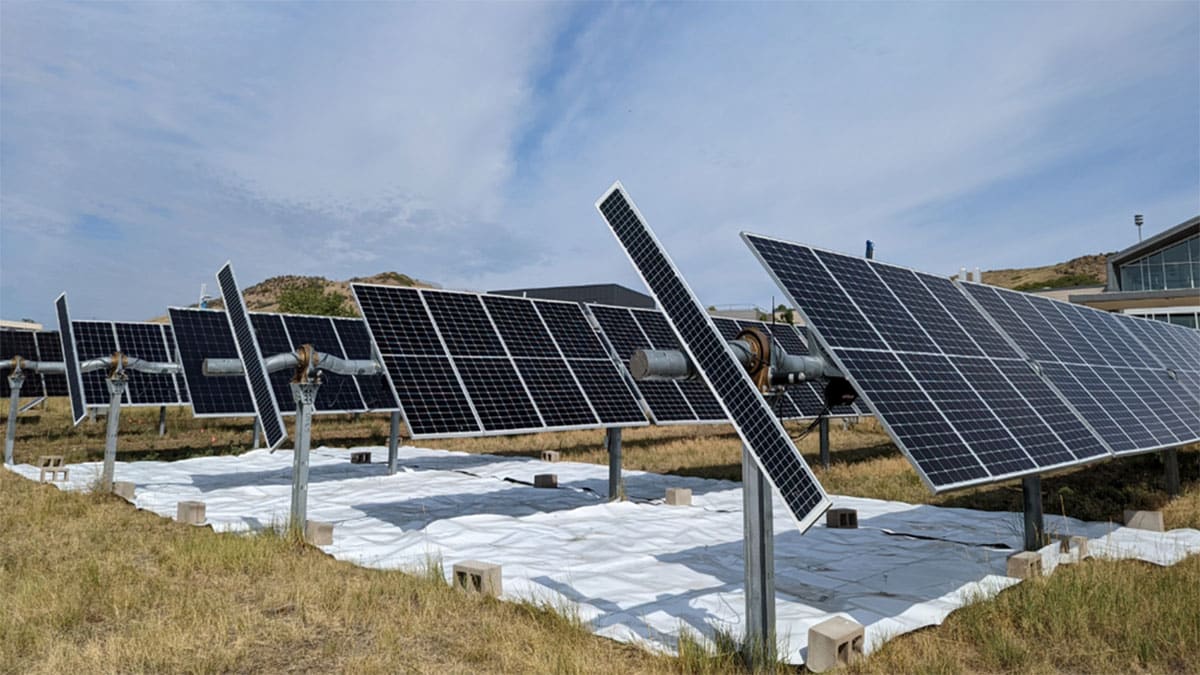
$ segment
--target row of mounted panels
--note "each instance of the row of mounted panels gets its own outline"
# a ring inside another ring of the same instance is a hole
[[[742,235],[802,315],[810,329],[933,490],[955,489],[1086,463],[1111,456],[1151,451],[1200,440],[1200,332],[1165,323],[1116,314],[980,284],[958,284],[942,277],[757,235]]]
[[[62,361],[62,345],[58,331],[31,331],[8,329],[1,329],[0,334],[0,361],[6,361],[18,356],[31,361],[57,362]],[[27,376],[21,388],[21,395],[30,398],[68,396],[66,377],[61,374],[39,374],[34,376]],[[0,377],[0,398],[7,398],[12,394],[7,377]]]
[[[80,363],[93,359],[111,356],[118,351],[127,356],[153,362],[173,362],[175,351],[174,336],[171,326],[157,323],[72,320],[71,324],[77,358]],[[152,374],[129,370],[127,387],[121,404],[125,406],[145,406],[186,405],[189,401],[187,385],[183,378],[173,374]],[[102,369],[81,374],[85,407],[107,407],[110,401],[106,382],[107,372]]]
[[[256,414],[245,377],[207,376],[202,372],[205,358],[239,358],[239,351],[224,311],[192,308],[170,308],[168,312],[178,343],[178,356],[190,390],[193,413],[199,417],[250,417]],[[362,319],[262,313],[250,313],[250,319],[262,354],[267,355],[294,351],[304,344],[312,344],[318,351],[349,359],[373,359],[370,337]],[[345,376],[324,372],[315,407],[315,413],[385,412],[399,409],[384,376],[380,375]],[[284,414],[294,413],[295,404],[290,387],[291,371],[279,371],[269,375],[271,388]]]
[[[454,291],[355,284],[352,289],[387,368],[413,437],[501,434],[609,426],[656,424],[724,423],[728,421],[710,389],[703,381],[667,382],[634,382],[628,371],[629,356],[638,349],[681,349],[661,311]],[[785,419],[811,418],[822,412],[816,391],[805,385],[794,400],[784,395],[779,411]],[[857,414],[848,409],[838,413]]]

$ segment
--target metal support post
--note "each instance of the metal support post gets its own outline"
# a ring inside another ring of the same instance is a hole
[[[1165,472],[1166,491],[1169,497],[1176,497],[1180,495],[1181,491],[1181,484],[1177,448],[1171,448],[1163,451],[1163,457]]]
[[[747,667],[756,670],[774,663],[776,659],[774,561],[772,499],[771,486],[744,445],[742,456],[745,575],[746,639],[743,648]]]
[[[1039,549],[1043,546],[1043,535],[1045,531],[1040,475],[1033,475],[1022,478],[1024,529],[1024,550],[1033,551]]]
[[[252,449],[259,449],[261,442],[261,425],[258,417],[256,416],[254,420],[252,442]]]
[[[165,436],[166,429],[167,413],[166,406],[160,406],[158,430],[158,435],[161,437]]]
[[[302,535],[307,521],[307,501],[312,415],[320,382],[311,382],[291,383],[291,391],[296,402],[295,441],[289,529]]]
[[[609,501],[619,501],[624,499],[624,488],[622,478],[622,443],[621,439],[622,431],[620,427],[607,428],[605,442],[609,460],[609,479],[608,483]]]
[[[24,374],[19,370],[14,370],[8,377],[11,390],[11,400],[7,423],[4,451],[4,463],[11,466],[14,462],[15,433],[19,409],[19,393],[24,381]]]
[[[121,402],[127,386],[127,381],[123,373],[110,377],[106,381],[110,396],[110,403],[108,409],[106,427],[106,441],[100,487],[102,492],[111,492],[113,487],[115,460],[121,408]]]
[[[396,474],[398,467],[398,451],[401,416],[399,411],[393,411],[391,414],[388,450],[388,475]]]
[[[830,465],[830,441],[829,437],[830,429],[829,421],[828,417],[822,417],[819,422],[820,463],[823,469],[829,469]]]

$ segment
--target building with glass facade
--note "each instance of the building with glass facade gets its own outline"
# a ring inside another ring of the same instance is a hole
[[[1200,215],[1108,257],[1108,284],[1101,292],[1087,292],[1068,296],[1071,302],[1106,310],[1146,316],[1200,329]]]

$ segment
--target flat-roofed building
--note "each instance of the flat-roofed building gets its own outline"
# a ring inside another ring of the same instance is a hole
[[[1069,294],[1069,301],[1103,310],[1145,316],[1195,328],[1200,327],[1200,217],[1199,215],[1108,257],[1108,282],[1104,290]]]

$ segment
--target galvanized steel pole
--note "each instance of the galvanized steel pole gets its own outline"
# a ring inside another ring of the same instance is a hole
[[[399,411],[392,411],[391,415],[390,426],[388,452],[388,475],[396,474],[398,467],[398,451],[401,416]]]
[[[1040,475],[1033,475],[1022,478],[1024,529],[1024,550],[1031,551],[1040,549],[1043,544],[1043,534],[1045,530]]]
[[[609,494],[609,501],[619,501],[625,498],[622,477],[622,430],[618,426],[606,429],[605,442],[609,460],[609,478],[608,482]]]
[[[819,421],[819,435],[820,457],[820,462],[823,469],[829,469],[830,465],[830,424],[827,416],[823,416]]]
[[[108,390],[110,394],[110,402],[107,414],[106,429],[106,440],[100,488],[103,492],[111,492],[113,488],[115,461],[121,406],[121,402],[127,387],[127,381],[123,373],[118,373],[106,379]]]
[[[743,654],[749,669],[758,670],[776,661],[774,560],[773,543],[773,523],[771,487],[747,448],[743,444],[742,461],[743,493],[743,528],[745,567],[746,636]]]
[[[19,393],[24,381],[24,374],[19,370],[14,370],[8,377],[11,390],[11,400],[7,423],[4,452],[4,463],[11,466],[14,462],[15,433],[19,408]]]
[[[291,390],[296,403],[295,442],[291,504],[289,528],[295,533],[303,535],[307,519],[307,500],[309,469],[309,456],[311,435],[312,415],[320,382],[310,381],[302,383],[291,382]]]

